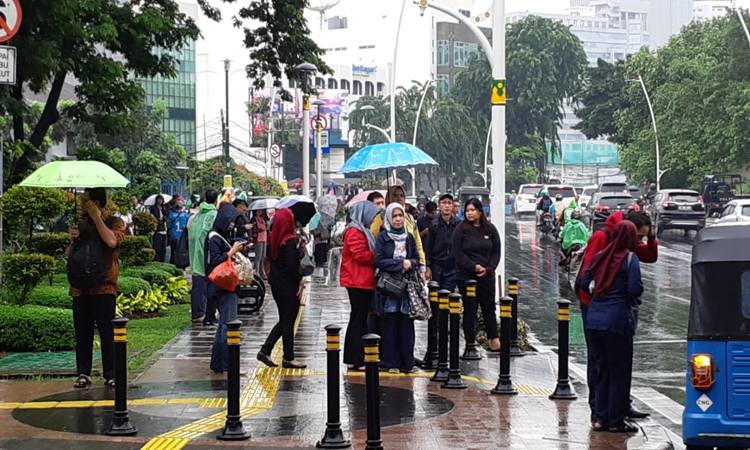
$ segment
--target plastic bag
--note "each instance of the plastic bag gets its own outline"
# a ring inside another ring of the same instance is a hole
[[[215,267],[211,272],[208,277],[209,280],[221,289],[230,292],[234,292],[239,284],[240,280],[239,276],[232,260],[230,258]]]

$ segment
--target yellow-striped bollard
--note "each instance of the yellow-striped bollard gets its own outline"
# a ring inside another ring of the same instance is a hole
[[[367,431],[366,450],[379,450],[383,449],[383,442],[381,438],[380,427],[380,407],[379,384],[379,347],[380,335],[370,333],[363,336],[362,338],[364,346],[364,356],[366,368],[366,399],[367,421]]]
[[[340,351],[340,333],[341,327],[334,324],[325,326],[326,334],[327,368],[327,396],[328,418],[326,425],[326,429],[323,438],[316,445],[317,448],[335,449],[343,448],[347,448],[352,445],[349,440],[345,438],[341,427],[340,416],[340,401],[339,397],[340,389],[340,375],[339,371]]]
[[[500,395],[514,395],[518,393],[511,380],[510,371],[510,324],[512,317],[512,299],[509,297],[503,297],[500,299],[501,337],[500,370],[497,386],[490,393]]]
[[[461,377],[459,357],[459,342],[460,318],[462,306],[462,298],[460,294],[452,293],[449,297],[450,331],[450,360],[449,375],[442,387],[452,389],[464,389],[468,387],[463,381]]]
[[[434,374],[430,379],[432,381],[444,382],[448,379],[449,373],[448,361],[449,329],[449,299],[450,291],[446,290],[441,290],[438,292],[439,304],[438,333],[438,366]]]
[[[518,344],[518,311],[519,289],[519,279],[511,276],[508,280],[508,296],[513,300],[512,307],[511,334],[510,351],[511,357],[523,356],[524,352],[520,348]]]
[[[128,318],[116,318],[112,320],[114,348],[114,369],[115,391],[115,405],[112,425],[105,434],[115,436],[131,436],[137,434],[137,429],[129,422],[129,415],[127,407],[127,346],[128,336],[127,328]]]
[[[250,438],[250,433],[245,429],[240,417],[240,355],[241,333],[240,329],[242,322],[239,320],[234,320],[226,323],[227,329],[227,335],[226,342],[228,349],[227,401],[227,415],[224,429],[216,438],[220,440],[245,440]]]
[[[438,333],[439,311],[439,297],[438,299],[439,284],[433,280],[428,283],[429,296],[431,311],[431,316],[428,322],[428,334],[427,347],[422,368],[426,370],[436,370],[439,356],[438,351]]]
[[[550,399],[559,399],[572,400],[578,398],[569,379],[568,367],[569,349],[569,331],[570,309],[571,302],[565,299],[557,300],[558,312],[557,310],[558,330],[558,375],[557,384],[554,393],[550,395]]]
[[[466,295],[462,300],[464,304],[464,314],[467,312],[465,311],[472,311],[475,317],[470,318],[470,323],[474,323],[474,329],[470,330],[470,336],[464,336],[466,340],[466,347],[461,359],[469,361],[477,361],[483,359],[478,349],[475,341],[476,335],[476,318],[477,308],[476,304],[477,300],[477,281],[473,279],[470,279],[465,281],[465,289]],[[466,316],[464,315],[464,323],[465,325],[467,322]]]

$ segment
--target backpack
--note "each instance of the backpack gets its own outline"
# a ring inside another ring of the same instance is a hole
[[[69,255],[67,263],[67,276],[70,286],[77,289],[84,290],[92,289],[100,285],[106,278],[106,271],[107,269],[104,256],[104,243],[97,232],[87,232],[81,234],[75,241]]]
[[[180,240],[178,241],[177,248],[175,252],[175,259],[174,263],[177,268],[183,269],[187,268],[190,264],[189,250],[188,243],[188,231],[186,227],[182,233]]]

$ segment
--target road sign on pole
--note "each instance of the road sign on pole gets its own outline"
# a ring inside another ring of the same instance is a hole
[[[0,46],[0,84],[12,85],[16,85],[16,48],[9,46]]]
[[[311,127],[316,131],[320,131],[324,130],[328,128],[328,122],[325,116],[321,115],[315,115],[311,120]]]
[[[22,16],[22,12],[20,2],[19,0],[0,0],[0,42],[7,42],[17,33],[20,27]]]

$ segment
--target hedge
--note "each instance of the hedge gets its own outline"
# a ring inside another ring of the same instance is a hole
[[[54,258],[50,256],[37,253],[31,253],[27,254],[19,253],[14,254],[6,254],[0,257],[4,273],[3,279],[4,287],[9,298],[12,302],[22,306],[27,301],[29,293],[39,284],[42,279],[51,275],[55,267],[56,262]]]
[[[30,305],[21,307],[15,306],[0,305],[0,350],[7,351],[51,351],[70,350],[75,348],[75,338],[73,325],[72,310],[68,309],[61,309]]]
[[[143,291],[147,293],[151,291],[151,285],[147,281],[137,277],[121,276],[118,281],[119,287],[119,293],[132,296],[136,295],[139,291]]]
[[[124,277],[131,277],[140,278],[152,284],[157,284],[165,286],[172,275],[164,270],[145,266],[143,267],[130,267],[120,271],[120,275]]]
[[[144,265],[145,268],[153,268],[157,269],[162,270],[169,273],[173,276],[183,276],[184,274],[182,269],[180,269],[173,264],[155,261],[151,261]]]
[[[68,309],[72,308],[72,298],[69,294],[69,286],[67,284],[54,284],[51,286],[45,283],[43,283],[34,289],[30,294],[27,303],[34,305],[45,306],[55,308],[64,308]]]
[[[39,253],[59,258],[63,256],[70,242],[70,233],[40,233],[32,236],[28,245],[31,252]]]
[[[120,258],[123,265],[130,266],[140,266],[149,262],[152,261],[155,254],[151,248],[148,237],[144,236],[126,236],[120,247]]]

